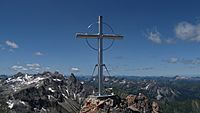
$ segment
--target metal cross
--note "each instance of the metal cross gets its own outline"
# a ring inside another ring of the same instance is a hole
[[[103,64],[104,66],[103,61],[103,40],[104,38],[116,40],[118,39],[122,39],[123,37],[124,36],[113,34],[103,34],[103,25],[102,18],[104,17],[100,16],[98,18],[98,33],[96,34],[80,33],[76,33],[76,37],[79,38],[97,38],[98,40],[98,81],[99,79],[98,92],[99,96],[103,95],[102,94],[102,93],[101,90],[102,92],[103,82]]]

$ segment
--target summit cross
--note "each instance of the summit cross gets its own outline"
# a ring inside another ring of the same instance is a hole
[[[97,64],[98,68],[98,83],[99,81],[98,86],[98,95],[100,96],[102,95],[103,79],[103,65],[104,67],[103,60],[103,40],[104,38],[108,39],[117,40],[124,38],[123,37],[122,35],[112,34],[103,34],[103,18],[104,17],[100,16],[98,18],[98,33],[96,34],[80,33],[76,33],[76,37],[79,38],[97,38],[98,44],[98,66]]]

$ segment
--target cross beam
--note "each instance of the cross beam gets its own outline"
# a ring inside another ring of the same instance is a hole
[[[124,37],[123,36],[114,34],[105,34],[101,35],[97,34],[93,34],[81,33],[76,33],[76,37],[79,38],[95,38],[100,37],[109,39],[120,40]]]
[[[98,92],[99,96],[103,95],[102,94],[103,82],[103,68],[104,64],[103,63],[103,39],[108,39],[119,40],[123,38],[123,36],[114,34],[103,34],[103,24],[102,20],[103,18],[104,17],[100,16],[98,18],[98,33],[96,34],[79,33],[76,33],[76,37],[79,38],[97,38],[98,40],[98,81],[99,79]]]

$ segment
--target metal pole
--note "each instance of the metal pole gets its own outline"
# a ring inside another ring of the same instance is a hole
[[[102,89],[103,85],[102,87],[103,81],[103,37],[101,37],[103,31],[102,30],[103,27],[101,26],[103,25],[102,22],[102,16],[99,16],[98,21],[98,26],[99,28],[98,29],[100,37],[98,37],[98,70],[99,84],[99,97],[102,93]]]

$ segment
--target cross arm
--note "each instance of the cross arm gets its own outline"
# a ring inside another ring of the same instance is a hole
[[[95,34],[81,33],[76,33],[76,37],[79,38],[96,38],[100,37],[109,39],[118,40],[123,39],[123,36],[122,35],[110,34],[102,34],[104,35]]]
[[[103,34],[102,37],[104,38],[116,40],[120,40],[124,38],[123,37],[122,35],[110,34]]]
[[[79,38],[96,38],[100,36],[97,34],[93,34],[81,33],[76,33],[76,37]]]

